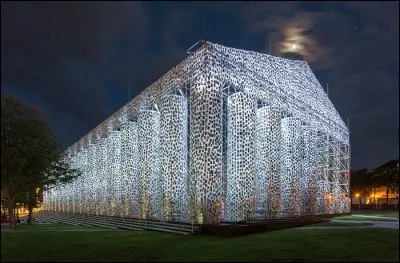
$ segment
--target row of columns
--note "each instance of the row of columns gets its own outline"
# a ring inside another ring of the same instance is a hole
[[[257,108],[253,99],[244,93],[238,92],[228,97],[227,138],[227,198],[225,219],[229,221],[240,221],[258,217],[264,218],[289,217],[333,213],[343,213],[349,211],[349,199],[339,186],[338,180],[339,174],[339,150],[326,145],[332,143],[308,126],[295,117],[287,117],[281,118],[281,112],[278,107],[268,106]],[[329,168],[320,165],[321,160],[324,164],[330,164]]]
[[[89,143],[86,149],[82,149],[68,159],[72,167],[80,170],[82,175],[70,184],[58,187],[45,192],[45,210],[87,214],[143,218],[153,218],[169,220],[173,216],[176,220],[187,221],[187,154],[187,100],[183,96],[169,95],[162,100],[160,111],[145,110],[138,113],[137,122],[126,122],[121,125],[120,130],[111,131],[106,138],[101,138],[95,143]]]
[[[257,108],[249,96],[241,92],[228,96],[226,190],[222,188],[222,153],[223,127],[222,123],[220,82],[211,75],[200,75],[191,90],[189,108],[185,96],[169,95],[161,100],[160,111],[147,110],[139,111],[136,122],[124,122],[119,131],[111,131],[106,138],[101,138],[69,158],[72,167],[82,170],[83,176],[68,185],[45,192],[45,210],[140,218],[149,218],[187,222],[191,220],[200,223],[217,223],[223,220],[236,222],[256,217],[270,218],[288,216],[312,215],[329,211],[329,193],[334,193],[336,198],[344,193],[337,188],[332,192],[330,185],[339,185],[329,179],[328,173],[333,169],[324,165],[330,161],[324,138],[294,117],[281,118],[281,109],[271,106]],[[347,205],[335,206],[336,211],[345,212]]]

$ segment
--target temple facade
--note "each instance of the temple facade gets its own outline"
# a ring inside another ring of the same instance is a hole
[[[80,170],[83,174],[70,184],[57,186],[44,192],[44,209],[48,211],[89,214],[205,224],[328,214],[348,213],[350,209],[349,186],[350,151],[349,132],[346,126],[306,62],[286,59],[258,53],[230,48],[208,42],[202,42],[199,48],[171,70],[66,150],[66,159],[72,167]]]

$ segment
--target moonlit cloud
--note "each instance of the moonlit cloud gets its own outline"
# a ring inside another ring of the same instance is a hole
[[[278,50],[277,55],[283,55],[287,53],[296,53],[302,56],[307,62],[312,63],[325,58],[328,52],[327,48],[320,45],[316,39],[315,39],[308,33],[314,26],[316,14],[306,13],[302,13],[287,21],[283,26],[281,30],[282,40],[278,41],[277,46]]]

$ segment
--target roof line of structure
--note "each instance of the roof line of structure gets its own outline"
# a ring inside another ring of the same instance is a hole
[[[202,56],[204,50],[210,51],[210,54],[216,54],[223,57],[227,55],[225,63],[231,64],[234,56],[230,57],[230,51],[242,53],[251,60],[259,58],[261,59],[260,63],[270,69],[281,71],[285,74],[289,74],[298,70],[302,71],[300,75],[291,76],[289,84],[298,83],[302,84],[304,80],[314,87],[310,90],[316,92],[316,98],[311,98],[311,101],[321,99],[329,101],[329,105],[326,106],[327,111],[335,111],[342,123],[339,125],[337,118],[330,118],[328,113],[322,114],[314,109],[311,105],[306,104],[302,107],[307,106],[318,119],[328,125],[333,124],[342,130],[342,132],[348,132],[348,128],[344,123],[342,119],[327,96],[325,92],[306,61],[302,60],[293,60],[274,56],[258,52],[238,49],[224,46],[207,41],[200,40],[188,49],[188,54],[183,60],[145,88],[138,94],[105,119],[79,139],[65,149],[69,150],[87,143],[104,135],[104,129],[110,130],[109,126],[116,122],[121,122],[121,116],[125,116],[127,111],[129,112],[139,104],[144,97],[145,100],[152,91],[153,93],[168,81],[176,79],[176,75],[186,77],[188,73],[193,74],[199,71],[196,67],[189,68],[196,64],[194,59]],[[269,86],[273,86],[282,93],[280,96],[294,97],[291,99],[301,101],[301,97],[298,98],[288,90],[282,87],[283,84],[279,81],[267,81],[261,90],[265,90]],[[256,82],[265,82],[265,76],[259,75],[260,65],[255,65],[255,69],[251,69],[251,64],[247,65],[246,59],[237,65],[232,65],[233,68],[256,72],[256,77],[260,78]],[[250,77],[246,78],[253,82],[255,77]],[[284,63],[283,68],[279,68],[280,63]],[[189,51],[197,46],[194,52]],[[301,92],[297,95],[304,96]],[[271,76],[272,79],[276,76]]]
[[[199,40],[192,48],[198,43],[202,41],[202,45],[198,47],[195,51],[190,53],[179,63],[169,70],[155,81],[146,87],[141,91],[133,98],[123,105],[104,120],[97,125],[65,149],[67,150],[72,148],[93,133],[93,132],[103,128],[104,125],[110,121],[115,119],[124,108],[136,100],[150,88],[158,85],[166,78],[175,71],[182,65],[186,63],[194,56],[199,53],[203,50],[205,46],[206,46],[212,43],[203,40]]]

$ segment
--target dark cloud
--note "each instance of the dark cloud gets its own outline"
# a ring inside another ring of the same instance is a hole
[[[92,128],[128,101],[128,84],[132,91],[132,98],[184,58],[189,47],[201,38],[229,46],[273,54],[282,56],[297,44],[296,49],[309,64],[324,87],[329,83],[329,96],[344,120],[350,116],[351,137],[354,167],[373,167],[398,157],[398,87],[399,29],[398,2],[343,2],[339,1],[323,2],[276,1],[266,2],[142,2],[2,2],[1,15],[1,80],[2,90],[20,94],[44,108],[48,116],[60,131],[63,138],[70,144],[88,131],[89,123]]]
[[[390,159],[398,157],[399,130],[398,121],[398,92],[399,88],[398,73],[399,25],[398,2],[333,2],[317,3],[308,5],[303,2],[294,2],[281,5],[277,3],[249,5],[242,14],[243,20],[254,35],[264,35],[266,39],[271,32],[275,32],[274,45],[274,54],[281,54],[288,49],[286,41],[291,37],[301,45],[304,45],[303,55],[310,65],[323,85],[329,83],[329,94],[332,101],[344,120],[350,116],[351,140],[355,167],[373,167]],[[267,41],[264,49],[268,50]]]

